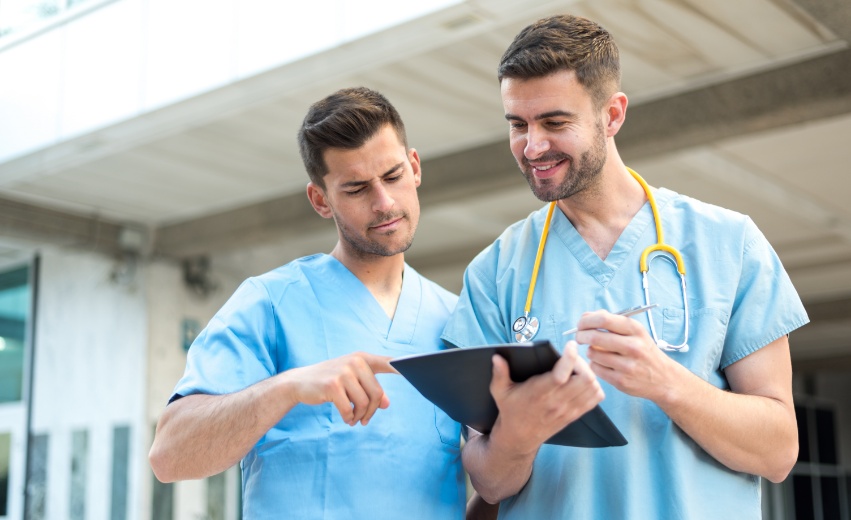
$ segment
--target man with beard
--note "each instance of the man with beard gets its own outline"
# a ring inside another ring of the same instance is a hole
[[[381,94],[364,88],[343,89],[311,106],[297,137],[310,182],[306,193],[317,214],[335,221],[339,239],[331,253],[307,256],[244,282],[189,348],[186,370],[159,422],[149,459],[157,477],[164,482],[208,477],[241,461],[244,517],[252,520],[278,518],[331,519],[464,518],[465,486],[460,457],[460,426],[421,395],[387,363],[393,357],[443,349],[439,336],[458,298],[420,275],[404,262],[404,253],[412,243],[420,212],[417,191],[422,178],[418,153],[407,145],[404,124],[395,109]]]
[[[505,360],[494,356],[491,390],[500,413],[490,434],[471,433],[462,456],[474,486],[487,502],[500,503],[500,519],[760,518],[760,477],[781,482],[795,463],[798,450],[788,334],[808,321],[800,300],[773,249],[748,217],[661,188],[653,189],[622,162],[613,139],[625,121],[627,98],[620,90],[619,56],[611,36],[595,22],[572,16],[555,16],[536,22],[519,33],[502,58],[498,73],[512,152],[536,197],[552,203],[509,228],[468,266],[459,303],[444,332],[443,340],[461,347],[543,338],[561,347],[563,330],[578,328],[553,371],[518,384],[511,381]],[[543,444],[548,438],[603,400],[601,405],[628,440],[627,446],[593,449]],[[647,263],[655,263],[647,275],[649,299],[659,307],[632,319],[608,313],[646,303],[642,255],[650,247]]]

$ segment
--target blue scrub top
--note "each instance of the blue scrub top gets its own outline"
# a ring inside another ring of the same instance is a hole
[[[731,471],[712,458],[665,415],[655,403],[624,394],[601,380],[606,397],[601,405],[629,442],[623,447],[593,449],[543,445],[536,458],[530,480],[518,495],[501,502],[500,518],[597,519],[677,519],[760,519],[760,478]],[[804,307],[773,249],[748,217],[689,198],[662,188],[655,193],[667,243],[680,250],[686,266],[690,322],[688,352],[667,354],[719,389],[730,388],[722,369],[808,322]],[[650,204],[645,204],[625,229],[605,261],[598,257],[561,211],[555,211],[540,270],[530,315],[540,319],[540,331],[535,339],[548,339],[563,350],[562,332],[574,327],[582,313],[603,308],[612,312],[645,303],[638,260],[644,248],[657,242]],[[546,216],[546,206],[511,227],[473,261],[466,271],[461,298],[442,336],[448,342],[463,347],[514,341],[511,325],[523,313],[537,246]],[[679,275],[672,264],[659,258],[650,264],[650,291],[659,338],[676,345],[682,343],[684,315]],[[634,316],[649,329],[647,314]]]
[[[418,393],[401,375],[378,374],[378,379],[390,400],[390,408],[377,411],[367,426],[345,424],[333,404],[297,405],[257,443],[242,461],[244,518],[248,520],[289,518],[308,519],[413,519],[464,518],[465,486],[460,457],[460,426]],[[292,368],[314,364],[359,350],[393,357],[445,349],[439,336],[458,298],[405,266],[402,290],[393,321],[389,318],[367,288],[337,259],[325,254],[301,258],[266,274],[246,280],[201,333],[189,350],[186,372],[175,388],[175,395],[232,393]]]

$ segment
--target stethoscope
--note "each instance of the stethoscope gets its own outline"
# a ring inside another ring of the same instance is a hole
[[[650,305],[650,296],[648,276],[650,264],[657,258],[664,258],[675,266],[680,276],[684,310],[684,334],[682,343],[674,345],[658,337],[655,326],[652,310],[648,310],[648,318],[652,338],[659,348],[665,351],[678,352],[687,352],[689,348],[687,343],[689,328],[689,315],[684,263],[680,252],[673,247],[664,243],[664,236],[655,198],[650,188],[641,176],[632,169],[626,168],[642,187],[649,202],[654,220],[657,238],[657,242],[647,247],[642,253],[640,259],[640,270],[642,274],[642,283],[645,300],[645,305]],[[524,309],[524,314],[516,319],[512,325],[512,329],[518,342],[529,341],[534,338],[539,330],[540,324],[538,319],[530,314],[537,277],[556,202],[550,204],[538,247]],[[651,257],[648,262],[649,255],[657,251],[661,253]]]

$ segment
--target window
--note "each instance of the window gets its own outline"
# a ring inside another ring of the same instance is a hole
[[[849,488],[851,481],[840,464],[835,407],[830,403],[812,398],[795,396],[799,438],[799,451],[798,460],[789,477],[779,485],[765,484],[763,518],[774,520],[851,520],[849,512]]]
[[[21,401],[23,392],[25,343],[30,306],[29,267],[22,267],[11,271],[0,272],[0,403],[16,402]]]

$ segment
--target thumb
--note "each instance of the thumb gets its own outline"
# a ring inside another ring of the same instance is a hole
[[[492,378],[490,386],[490,390],[492,395],[500,394],[506,391],[513,383],[510,377],[510,373],[508,363],[501,355],[492,355]]]

